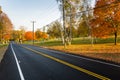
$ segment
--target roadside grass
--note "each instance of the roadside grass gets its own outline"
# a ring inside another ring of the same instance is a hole
[[[30,41],[25,41],[22,43],[27,44],[32,44],[34,42]]]
[[[63,46],[62,41],[58,40],[48,40],[44,41],[35,41],[35,43],[34,44],[40,46],[62,46],[62,44]],[[25,41],[24,44],[28,44],[32,45],[33,43],[32,41]]]
[[[53,40],[49,41],[45,41],[40,43],[35,44],[37,45],[44,46],[55,46],[53,45],[58,46],[62,46],[62,44],[63,46],[62,41],[56,40],[55,41]]]
[[[44,41],[35,41],[35,45],[44,46],[63,46],[61,45],[65,46],[63,45],[61,40],[46,40]],[[91,45],[91,39],[89,38],[73,38],[72,43],[71,41],[72,45]],[[104,39],[96,38],[98,39],[94,39],[94,44],[110,44],[108,43],[114,44],[114,38],[108,38]],[[31,41],[25,41],[24,44],[33,44],[33,42]],[[119,44],[120,42],[120,36],[117,41]]]
[[[0,44],[0,63],[2,59],[6,50],[8,45],[6,44],[4,45]]]
[[[65,50],[64,47],[65,46],[55,46],[47,47],[47,48],[61,51],[66,52],[73,54],[81,55],[94,58],[99,59],[106,60],[107,61],[111,61],[116,63],[120,63],[120,44],[116,46],[115,46],[112,44],[97,44],[93,46],[91,45],[75,45],[67,46]]]
[[[82,44],[91,44],[91,39],[89,38],[74,38],[72,41],[73,46],[75,44],[79,44],[77,45]],[[97,38],[93,40],[94,42],[94,44],[101,44],[110,43],[114,43],[114,38],[112,36],[111,38],[101,39],[102,38]],[[120,43],[120,38],[119,36],[117,42]]]
[[[39,42],[35,42],[35,45],[45,47],[51,49],[59,50],[64,52],[68,52],[74,54],[81,55],[94,58],[101,59],[114,62],[116,63],[120,63],[120,36],[118,39],[118,44],[116,45],[114,45],[114,38],[110,37],[112,38],[100,39],[96,39],[96,44],[95,42],[92,46],[91,41],[91,39],[89,38],[74,38],[72,41],[72,45],[68,46],[67,45],[65,49],[64,46],[62,43],[62,41],[58,40],[52,40]]]

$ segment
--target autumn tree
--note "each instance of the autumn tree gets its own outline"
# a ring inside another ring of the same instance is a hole
[[[43,34],[41,30],[39,29],[37,29],[35,33],[36,37],[38,40],[42,39],[42,34]]]
[[[12,40],[19,41],[21,34],[22,33],[18,30],[13,30],[12,33]]]
[[[46,32],[42,32],[42,39],[48,39],[49,36],[48,35]]]
[[[23,41],[25,40],[25,37],[24,37],[26,30],[25,26],[20,26],[20,40]]]
[[[11,37],[13,26],[11,21],[8,17],[7,14],[6,14],[1,10],[1,6],[0,8],[0,38],[3,43],[9,40]]]
[[[33,32],[32,31],[28,31],[26,32],[25,33],[25,39],[28,40],[33,40]],[[34,41],[36,39],[35,32],[34,34]]]
[[[101,37],[111,35],[109,34],[114,34],[115,38],[115,46],[117,43],[117,38],[118,32],[120,29],[119,25],[120,27],[120,1],[118,0],[97,0],[97,2],[95,6],[94,13],[94,19],[91,21],[92,29],[93,36],[97,37]]]
[[[25,35],[24,37],[25,33],[25,27],[24,26],[20,26],[20,30],[13,30],[12,33],[12,40],[14,40],[18,42],[22,42],[21,43],[25,40]]]
[[[43,39],[47,39],[48,38],[48,34],[44,32],[43,32],[39,29],[37,29],[35,33],[36,37],[36,39],[40,40]]]

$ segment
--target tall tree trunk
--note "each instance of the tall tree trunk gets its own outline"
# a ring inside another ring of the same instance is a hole
[[[62,30],[61,30],[60,34],[61,32],[61,38],[63,45],[65,43],[64,36]]]
[[[115,39],[115,45],[117,45],[117,32],[114,33]]]

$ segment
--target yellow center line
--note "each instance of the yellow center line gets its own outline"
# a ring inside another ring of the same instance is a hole
[[[58,62],[68,66],[79,71],[83,72],[87,74],[95,77],[102,80],[112,80],[108,78],[95,73],[90,71],[77,66],[67,62],[59,59],[46,54],[40,52],[27,47],[23,47],[22,45],[22,47],[31,51],[39,54],[43,56]]]

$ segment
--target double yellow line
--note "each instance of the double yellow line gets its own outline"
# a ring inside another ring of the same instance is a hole
[[[74,65],[65,61],[59,59],[46,54],[40,52],[27,47],[22,46],[22,47],[31,51],[39,54],[43,56],[58,62],[70,67],[77,70],[81,72],[83,72],[87,74],[95,77],[102,80],[112,80],[108,78],[95,73],[88,70],[82,68]]]

